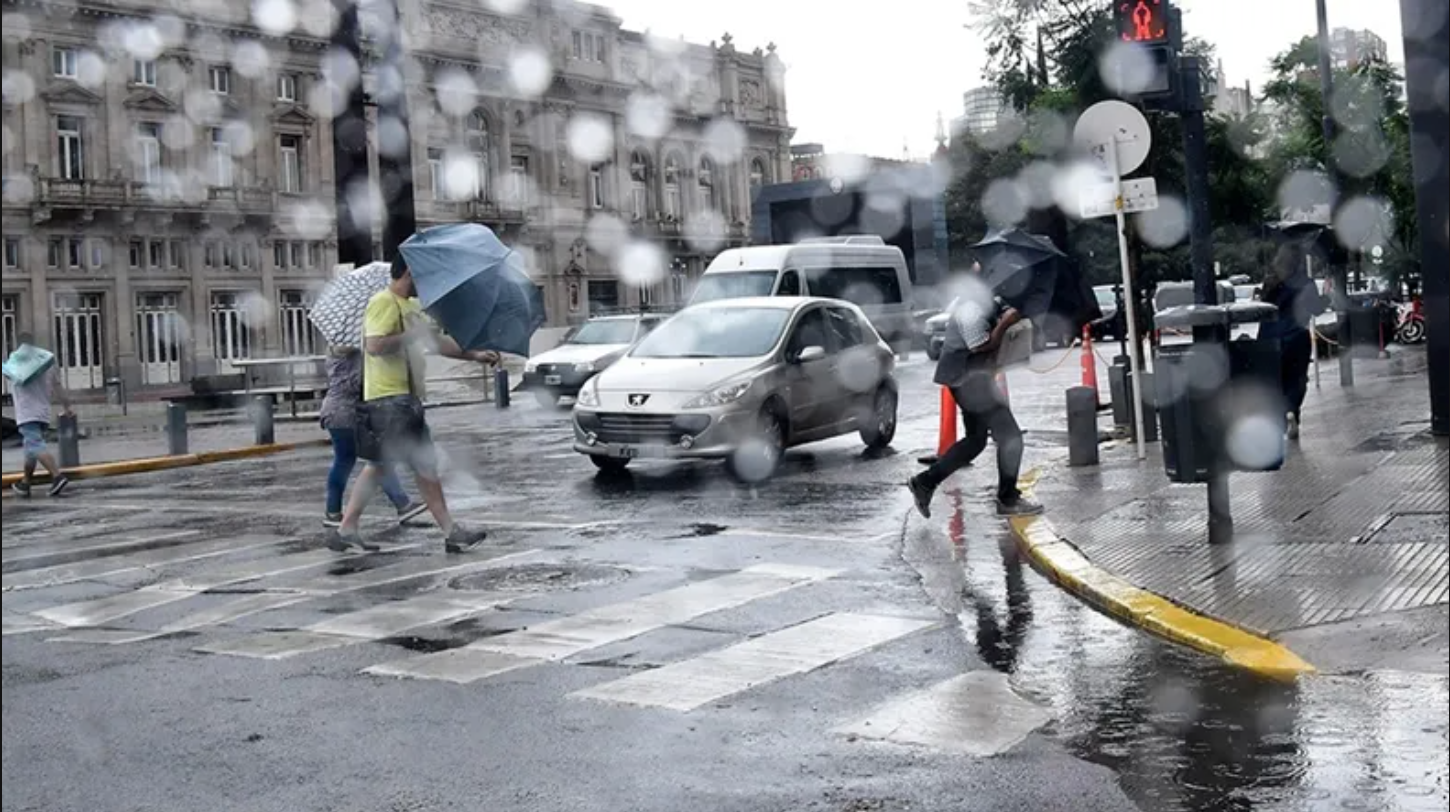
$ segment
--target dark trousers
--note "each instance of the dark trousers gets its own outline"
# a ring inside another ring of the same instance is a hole
[[[344,491],[348,480],[357,460],[356,434],[353,429],[329,429],[334,453],[334,459],[328,475],[326,491],[326,513],[342,513]],[[392,503],[400,510],[407,506],[410,501],[394,469],[389,465],[381,481],[381,488]]]
[[[1281,339],[1281,385],[1288,412],[1298,421],[1308,388],[1308,371],[1312,358],[1312,343],[1308,331],[1298,331]]]
[[[1011,505],[1019,499],[1018,480],[1023,454],[1022,433],[1009,407],[1004,401],[992,374],[985,372],[972,372],[964,383],[950,388],[962,414],[964,425],[964,436],[949,448],[943,456],[918,477],[920,481],[934,489],[958,470],[971,464],[985,449],[989,438],[996,443],[998,476],[998,500]]]

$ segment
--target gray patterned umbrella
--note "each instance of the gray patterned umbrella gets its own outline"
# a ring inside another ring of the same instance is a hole
[[[373,262],[337,277],[323,290],[309,312],[309,318],[331,346],[361,347],[362,343],[362,326],[367,303],[374,294],[387,287],[391,280],[390,265],[385,262]]]

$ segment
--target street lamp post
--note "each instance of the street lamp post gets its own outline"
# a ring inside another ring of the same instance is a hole
[[[372,261],[371,219],[364,204],[355,208],[354,204],[366,201],[369,182],[365,105],[366,101],[361,79],[363,63],[358,5],[350,0],[337,0],[338,21],[331,38],[327,81],[347,88],[344,103],[333,113],[332,130],[335,195],[334,199],[339,263],[360,266]]]
[[[1333,147],[1336,129],[1332,113],[1333,84],[1331,50],[1326,0],[1316,0],[1318,36],[1318,71],[1321,85],[1322,107],[1322,132],[1324,143],[1325,170],[1333,188],[1330,201],[1331,222],[1340,190],[1339,175],[1333,156]],[[1341,263],[1330,268],[1334,277],[1338,316],[1338,337],[1341,347],[1338,357],[1341,385],[1348,388],[1354,385],[1353,362],[1348,339],[1350,331],[1348,311],[1347,269]]]

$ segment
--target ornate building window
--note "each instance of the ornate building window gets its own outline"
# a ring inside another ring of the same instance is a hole
[[[649,159],[643,152],[636,150],[631,155],[630,171],[631,191],[631,211],[633,219],[637,221],[646,219],[649,214],[649,198],[648,185],[650,177],[650,170]]]
[[[665,200],[664,213],[667,218],[679,219],[683,214],[683,209],[680,182],[680,172],[678,155],[672,154],[666,158],[664,166],[664,194]]]
[[[466,148],[471,155],[475,165],[475,175],[473,187],[473,198],[481,200],[486,199],[490,191],[490,182],[489,165],[491,150],[490,136],[487,116],[481,111],[474,111],[469,117],[466,124],[465,141]]]

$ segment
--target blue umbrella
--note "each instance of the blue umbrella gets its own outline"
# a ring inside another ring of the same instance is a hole
[[[541,295],[526,271],[522,257],[499,240],[490,229],[474,222],[437,226],[414,234],[398,247],[411,271],[419,300],[447,334],[466,350],[489,350],[527,356],[532,335],[546,321]]]

